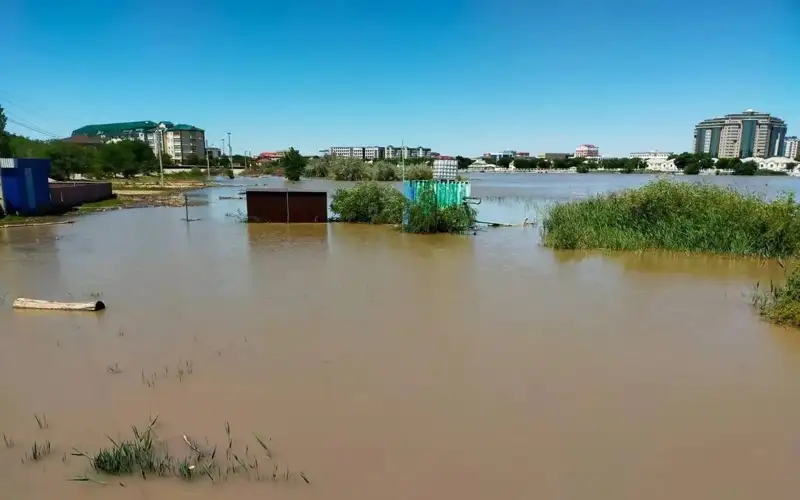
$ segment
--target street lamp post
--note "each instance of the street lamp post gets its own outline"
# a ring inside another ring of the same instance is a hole
[[[207,168],[207,180],[211,181],[210,180],[210,162],[208,144],[206,140],[205,143],[205,148]]]
[[[160,123],[158,127],[158,135],[160,136],[160,140],[158,149],[158,153],[160,176],[160,185],[163,189],[164,185],[164,180],[163,157],[162,159],[164,145],[163,138],[163,133],[166,127],[163,123]]]

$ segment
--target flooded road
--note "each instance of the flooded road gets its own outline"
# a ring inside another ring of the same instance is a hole
[[[15,445],[0,448],[0,482],[12,498],[109,499],[168,499],[268,498],[345,500],[458,498],[463,500],[552,498],[563,499],[794,499],[800,497],[800,333],[763,324],[752,312],[747,295],[755,282],[781,278],[781,270],[770,263],[696,256],[556,252],[540,247],[538,228],[495,229],[464,237],[403,235],[388,228],[353,225],[246,225],[227,215],[243,207],[243,200],[218,200],[237,188],[217,188],[201,194],[210,204],[190,209],[200,221],[185,225],[181,208],[136,209],[81,217],[74,225],[0,230],[0,414],[0,429]],[[306,476],[312,483],[258,481],[252,473],[216,485],[204,480],[122,478],[125,486],[66,481],[92,470],[85,458],[70,455],[71,450],[94,451],[158,414],[157,434],[177,457],[190,454],[180,435],[226,447],[225,422],[229,423],[235,448],[252,456],[260,449],[252,434],[268,439],[274,462]],[[508,177],[475,181],[472,193],[492,199],[481,203],[481,214],[516,222],[544,201],[600,191],[590,176],[565,176],[545,188]],[[109,308],[98,314],[11,311],[13,297],[88,300],[99,295]],[[20,461],[33,445],[47,440],[53,453],[39,461]],[[794,187],[794,179],[769,180],[772,192]],[[48,428],[40,429],[34,416],[46,415]],[[615,176],[638,182],[643,176]]]

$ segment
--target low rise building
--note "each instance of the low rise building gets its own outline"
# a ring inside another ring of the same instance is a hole
[[[575,153],[575,157],[582,158],[600,158],[599,148],[597,146],[590,144],[584,144],[577,147]]]
[[[651,158],[646,160],[647,164],[645,168],[646,171],[650,171],[670,173],[678,173],[681,169],[676,166],[674,159],[658,158]]]
[[[783,156],[778,156],[769,158],[751,157],[742,159],[742,162],[746,162],[751,161],[755,162],[760,170],[766,170],[778,172],[790,172],[797,167],[797,163],[794,159]]]
[[[637,158],[645,160],[656,159],[666,159],[670,156],[674,154],[673,152],[666,152],[655,150],[656,151],[642,152],[636,152],[630,153],[629,158]]]

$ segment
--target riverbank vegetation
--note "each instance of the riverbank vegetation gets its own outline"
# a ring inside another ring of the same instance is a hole
[[[332,199],[331,210],[339,220],[346,222],[401,225],[405,232],[425,234],[436,233],[450,233],[455,234],[464,233],[474,226],[476,218],[475,210],[467,205],[440,207],[432,190],[423,191],[415,201],[408,201],[404,195],[391,186],[372,181],[359,183],[354,188],[337,190]]]
[[[786,283],[778,284],[771,282],[768,290],[761,290],[760,283],[756,285],[753,301],[760,315],[765,319],[776,324],[796,327],[800,327],[800,268],[796,268],[788,276]]]
[[[766,201],[762,196],[738,192],[732,189],[709,184],[660,180],[636,189],[596,196],[583,200],[559,203],[549,208],[542,221],[543,245],[558,249],[594,249],[627,250],[661,249],[691,252],[705,252],[770,258],[793,256],[800,252],[800,208],[791,195],[785,195],[773,201]]]

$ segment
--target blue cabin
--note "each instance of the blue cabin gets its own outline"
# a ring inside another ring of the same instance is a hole
[[[3,214],[11,214],[28,216],[48,213],[51,207],[49,179],[50,169],[50,160],[33,158],[15,159],[0,158],[0,204]]]

